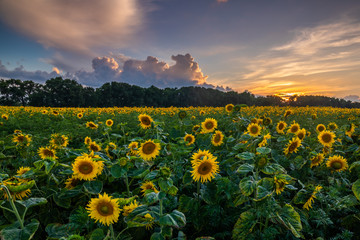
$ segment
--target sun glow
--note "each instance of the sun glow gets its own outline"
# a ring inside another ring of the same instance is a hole
[[[278,93],[273,95],[280,97],[285,101],[288,102],[291,98],[295,98],[292,100],[296,101],[297,96],[300,96],[305,94],[302,92],[295,92],[291,93]]]

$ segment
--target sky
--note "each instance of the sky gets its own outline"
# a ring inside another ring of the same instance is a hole
[[[57,76],[73,79],[86,86],[98,87],[106,82],[117,81],[147,87],[154,85],[160,88],[190,86],[211,87],[226,91],[232,90],[242,92],[246,90],[256,95],[284,95],[289,94],[322,95],[359,101],[360,89],[360,1],[356,0],[167,0],[109,0],[105,1],[91,0],[0,0],[0,78],[6,79],[11,78],[41,82]]]

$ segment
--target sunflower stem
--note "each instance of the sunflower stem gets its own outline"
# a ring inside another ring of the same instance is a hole
[[[125,179],[127,194],[127,196],[130,196],[130,192],[129,187],[128,176],[126,172]]]
[[[16,217],[20,224],[21,229],[24,229],[24,222],[21,218],[19,213],[14,203],[14,201],[8,189],[5,185],[1,185],[2,188],[6,190],[5,191],[7,195],[11,206],[13,210],[13,212],[16,216]]]
[[[160,199],[159,204],[159,210],[160,218],[163,214],[163,199]]]
[[[115,240],[115,236],[113,226],[113,224],[110,224],[110,227],[111,239]]]
[[[197,213],[199,219],[200,217],[200,186],[201,184],[199,180],[197,183],[197,198],[198,204]]]

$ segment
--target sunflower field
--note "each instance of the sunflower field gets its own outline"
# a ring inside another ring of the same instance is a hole
[[[203,107],[195,108],[90,108],[0,107],[0,239],[72,239],[153,239],[236,239],[360,239],[360,109],[346,109],[323,107],[252,107],[230,104],[220,108]]]

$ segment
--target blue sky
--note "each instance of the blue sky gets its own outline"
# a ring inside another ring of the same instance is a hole
[[[110,0],[106,1],[36,0],[0,0],[0,77],[26,79],[42,82],[59,74],[65,77],[76,79],[82,84],[95,87],[109,81],[120,81],[142,86],[177,87],[193,85],[198,86],[228,87],[239,92],[247,90],[260,95],[296,93],[345,97],[350,95],[349,99],[357,100],[360,90],[360,2],[356,0],[226,0]]]

